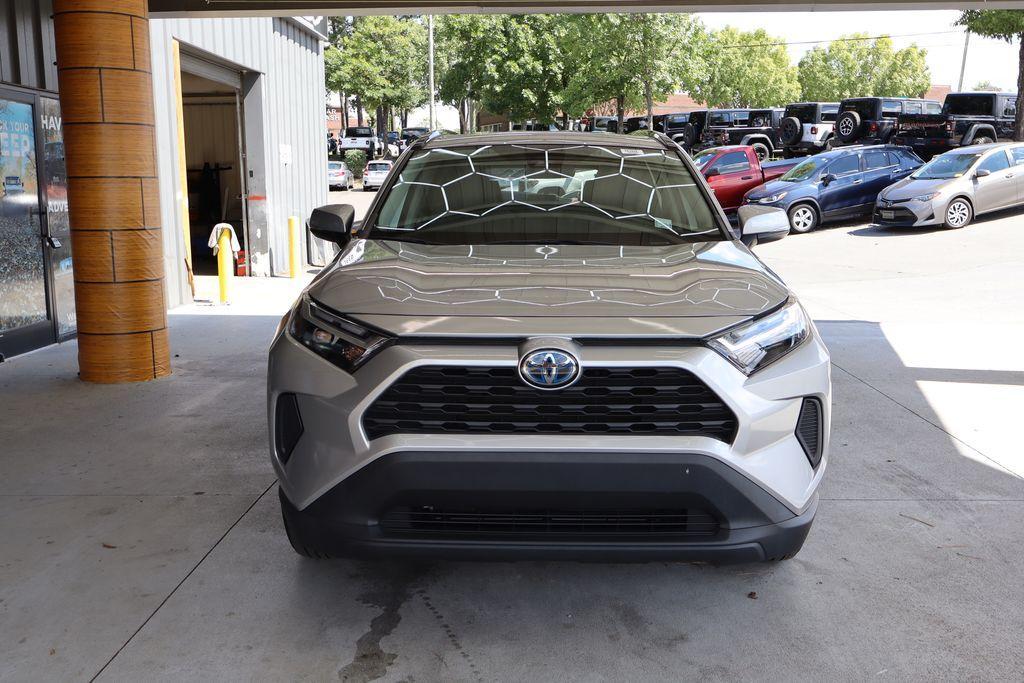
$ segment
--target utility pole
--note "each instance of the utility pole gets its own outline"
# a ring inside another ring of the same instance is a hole
[[[963,92],[965,75],[966,66],[968,54],[970,31],[965,30],[965,37],[964,46],[961,69],[958,87],[958,92]]]
[[[428,15],[428,58],[429,104],[429,126],[431,131],[435,130],[436,126],[435,103],[435,86],[434,63],[434,24],[433,15]]]

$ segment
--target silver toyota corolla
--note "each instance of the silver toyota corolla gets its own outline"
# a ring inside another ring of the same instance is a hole
[[[880,193],[876,202],[874,222],[880,225],[903,226],[920,226],[943,225],[949,228],[960,228],[969,224],[977,215],[1024,204],[1024,143],[993,143],[959,148],[935,157],[909,177],[894,184]]]
[[[271,450],[288,537],[298,553],[315,557],[420,554],[489,559],[529,557],[597,559],[779,560],[796,554],[809,531],[828,454],[830,407],[829,354],[803,308],[779,278],[743,244],[776,239],[789,231],[785,212],[757,206],[741,210],[742,234],[734,232],[696,168],[670,139],[572,133],[514,133],[420,139],[398,160],[362,224],[354,227],[351,206],[321,207],[309,218],[313,234],[342,244],[341,254],[313,281],[281,324],[270,351],[268,394]]]

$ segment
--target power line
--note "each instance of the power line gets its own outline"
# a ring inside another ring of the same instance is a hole
[[[802,45],[841,42],[853,42],[875,40],[882,38],[900,38],[915,37],[961,33],[961,30],[950,30],[948,31],[942,31],[918,33],[906,34],[891,34],[875,36],[857,36],[828,39],[804,41],[779,42],[752,44],[732,45],[722,46],[722,49],[749,48],[783,46]]]

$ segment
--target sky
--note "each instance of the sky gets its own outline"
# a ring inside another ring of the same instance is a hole
[[[959,15],[957,11],[925,10],[908,11],[733,13],[703,13],[698,15],[708,28],[719,28],[729,25],[747,31],[762,28],[787,42],[826,41],[851,33],[866,33],[872,36],[891,35],[896,49],[915,43],[928,51],[927,60],[933,84],[951,85],[955,90],[959,81],[964,42],[963,30],[952,25]],[[1018,60],[1018,45],[971,35],[963,88],[968,90],[981,80],[989,80],[1007,91],[1016,91]],[[787,46],[794,64],[816,44]],[[932,34],[900,38],[909,34]]]

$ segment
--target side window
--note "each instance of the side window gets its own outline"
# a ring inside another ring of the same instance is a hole
[[[1003,111],[1003,116],[1013,118],[1016,114],[1016,102],[1013,100],[1008,98],[1006,99]]]
[[[860,163],[858,154],[851,154],[833,162],[828,168],[828,173],[838,176],[848,175],[860,172]]]
[[[821,107],[821,122],[835,122],[838,116],[838,105],[825,105]]]
[[[749,170],[750,165],[745,152],[731,152],[725,154],[713,163],[710,170],[716,170],[722,174],[727,174]]]
[[[925,109],[925,113],[931,115],[937,115],[942,113],[942,105],[936,102],[928,102],[924,104]]]
[[[983,169],[995,173],[1006,169],[1010,167],[1005,151],[999,150],[980,163],[979,170]]]
[[[922,114],[922,103],[918,102],[907,102],[905,104],[903,113],[908,114]]]
[[[882,102],[882,118],[896,118],[902,111],[902,106],[900,101],[894,100],[887,100]]]
[[[1009,150],[1013,161],[1013,166],[1024,165],[1024,147],[1016,147]]]
[[[891,165],[888,152],[883,151],[869,151],[864,153],[865,169],[869,171],[878,169],[885,168]]]

